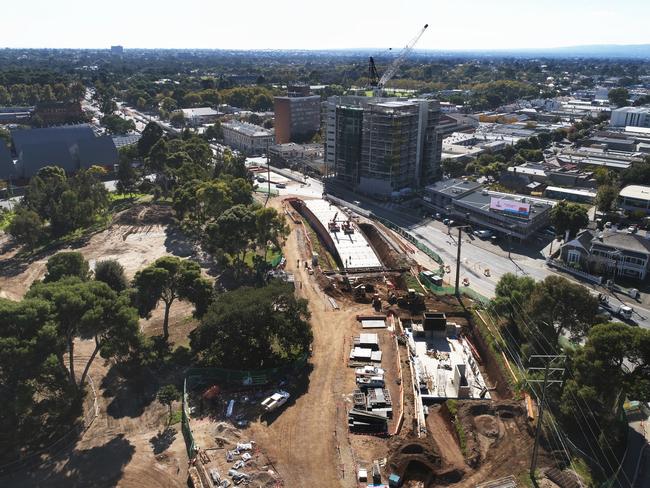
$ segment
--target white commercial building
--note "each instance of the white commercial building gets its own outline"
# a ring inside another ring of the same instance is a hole
[[[197,108],[190,108],[181,110],[186,121],[189,125],[193,126],[197,126],[210,123],[215,122],[222,113],[215,110],[209,107],[201,107]]]
[[[238,121],[229,121],[222,124],[223,135],[225,143],[233,148],[250,155],[256,155],[264,153],[268,150],[269,145],[273,144],[274,140],[273,132],[260,126]]]
[[[615,127],[625,127],[629,126],[642,127],[650,127],[650,107],[623,107],[611,111],[610,126]]]

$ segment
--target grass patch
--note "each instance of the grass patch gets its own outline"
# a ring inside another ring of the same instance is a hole
[[[466,434],[462,425],[457,415],[458,410],[457,407],[457,401],[452,399],[446,401],[447,407],[452,417],[452,422],[456,431],[459,443],[459,446],[463,456],[467,456],[467,445]]]
[[[405,275],[405,282],[407,286],[407,289],[413,289],[417,292],[419,292],[426,295],[427,294],[427,290],[426,290],[421,286],[419,282],[413,274],[409,272],[408,271]]]
[[[182,418],[182,409],[179,408],[179,409],[172,411],[172,414],[169,420],[169,425],[174,425],[181,422]]]
[[[125,200],[129,200],[134,202],[137,201],[149,201],[153,198],[150,194],[142,193],[109,193],[109,200],[112,202],[117,202]]]
[[[582,458],[574,457],[572,459],[571,466],[583,481],[586,486],[590,487],[594,486],[594,481],[592,473],[589,467],[585,461]]]
[[[323,245],[314,229],[309,224],[303,220],[303,225],[311,241],[312,248],[312,252],[317,253],[319,257],[319,264],[323,269],[330,270],[335,270],[339,268],[334,257],[330,253]]]
[[[4,211],[0,213],[0,230],[6,230],[9,225],[14,217],[15,213],[13,210],[7,210],[9,211]]]

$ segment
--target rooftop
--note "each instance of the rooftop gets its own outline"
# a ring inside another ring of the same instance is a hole
[[[603,245],[613,248],[646,254],[650,254],[650,240],[645,236],[637,234],[628,234],[627,232],[607,231],[595,236],[592,240],[592,244]]]
[[[492,198],[496,198],[530,205],[530,212],[526,215],[517,213],[516,217],[519,219],[533,220],[538,215],[553,207],[555,202],[520,195],[503,193],[488,191],[477,191],[464,195],[457,200],[458,202],[471,207],[488,212],[493,211],[490,207]],[[515,216],[509,213],[508,216]]]
[[[222,113],[215,110],[210,107],[196,107],[198,108],[193,108],[181,109],[185,117],[188,118],[207,116],[216,116],[222,114]]]
[[[263,127],[252,124],[246,122],[236,121],[223,122],[222,127],[227,128],[244,134],[248,136],[255,137],[271,136],[274,134],[269,130]]]
[[[593,190],[587,189],[567,188],[551,186],[547,186],[545,191],[554,191],[583,196],[591,197],[595,198],[597,193]]]
[[[306,207],[315,215],[326,232],[328,232],[334,242],[336,249],[343,264],[346,270],[363,269],[374,269],[383,267],[381,262],[370,245],[353,222],[354,233],[345,235],[342,231],[330,233],[328,223],[332,221],[338,213],[337,220],[347,220],[347,217],[341,209],[323,200],[307,200],[305,203]]]
[[[619,194],[620,197],[632,198],[642,200],[650,200],[650,186],[634,185],[628,185],[621,190]]]
[[[449,178],[451,179],[441,180],[427,186],[426,189],[451,196],[458,196],[481,188],[480,184],[476,182],[468,180],[464,180],[457,178]]]

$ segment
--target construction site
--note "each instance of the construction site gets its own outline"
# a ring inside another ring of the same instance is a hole
[[[309,298],[314,336],[313,352],[306,371],[284,372],[253,381],[245,378],[188,389],[187,411],[193,438],[195,458],[190,472],[198,486],[228,486],[228,481],[253,486],[428,487],[442,485],[462,487],[523,487],[532,448],[536,414],[533,404],[515,396],[474,321],[472,299],[432,293],[418,277],[424,271],[421,252],[386,227],[325,200],[290,198],[270,200],[287,215],[292,231],[285,245],[285,271],[294,275],[297,295]],[[264,402],[286,390],[286,398],[271,412],[265,410]],[[550,464],[550,455],[541,447],[538,465]],[[444,267],[431,260],[431,269],[444,274]]]

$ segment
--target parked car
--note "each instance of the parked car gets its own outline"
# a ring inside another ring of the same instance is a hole
[[[485,239],[490,238],[493,236],[493,232],[489,230],[476,230],[472,233],[476,236],[482,239]]]
[[[261,404],[264,410],[268,412],[274,410],[278,408],[287,402],[290,396],[288,392],[281,390],[275,393],[263,400]]]
[[[277,183],[275,184],[276,188],[278,188],[282,189],[286,188],[286,184],[284,183]]]

